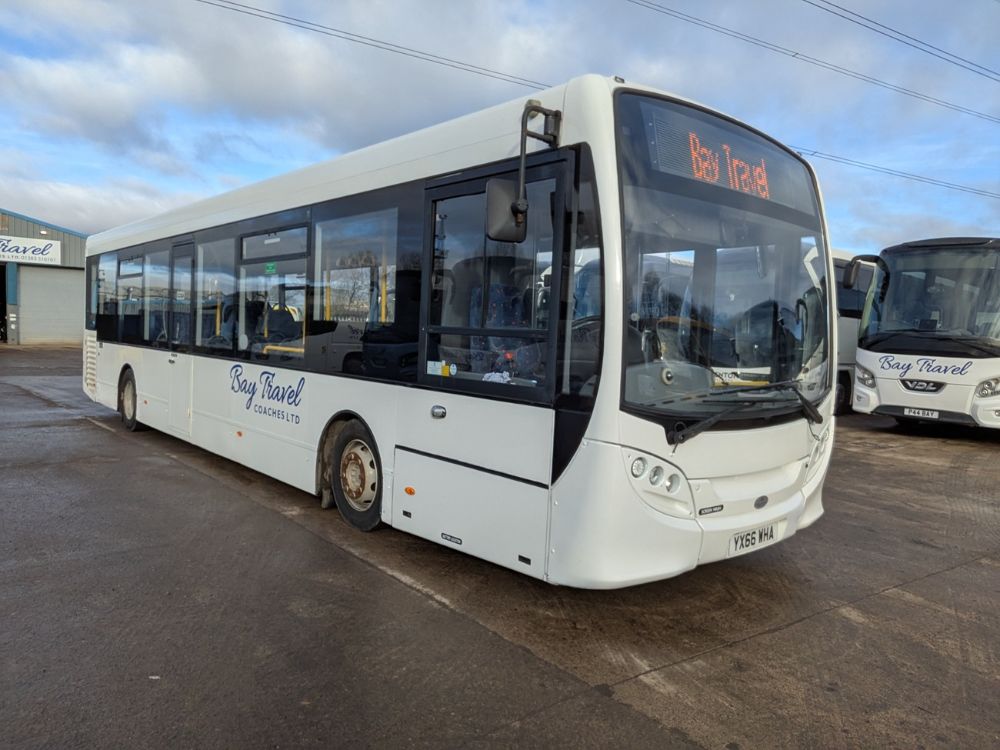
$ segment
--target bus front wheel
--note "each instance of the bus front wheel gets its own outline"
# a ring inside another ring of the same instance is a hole
[[[375,530],[381,523],[382,474],[380,461],[371,432],[359,420],[351,420],[339,432],[332,447],[330,468],[331,488],[338,510],[349,524],[362,531]]]

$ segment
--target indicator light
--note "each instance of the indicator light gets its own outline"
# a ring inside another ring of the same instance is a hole
[[[681,482],[681,477],[677,474],[671,474],[667,480],[665,487],[666,491],[671,494],[675,493],[680,488]]]

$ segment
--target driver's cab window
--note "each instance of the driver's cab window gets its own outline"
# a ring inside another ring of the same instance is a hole
[[[523,243],[509,243],[490,240],[485,234],[486,194],[481,192],[434,201],[434,236],[426,375],[442,377],[442,382],[483,383],[506,389],[518,386],[535,389],[545,387],[548,377],[549,318],[558,296],[552,292],[553,226],[555,178],[528,183],[527,192],[529,206],[527,234]]]
[[[703,372],[701,386],[758,385],[793,377],[793,370],[814,368],[825,356],[822,345],[826,328],[823,295],[826,286],[824,258],[811,237],[799,242],[798,263],[787,260],[790,248],[772,244],[729,247],[690,245],[638,254],[626,342],[626,366],[641,366],[654,362],[673,363],[669,377],[678,375],[690,362]]]

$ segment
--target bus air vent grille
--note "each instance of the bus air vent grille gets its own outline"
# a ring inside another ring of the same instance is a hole
[[[85,337],[84,352],[84,385],[87,393],[93,396],[96,391],[97,347],[96,340],[90,337]]]

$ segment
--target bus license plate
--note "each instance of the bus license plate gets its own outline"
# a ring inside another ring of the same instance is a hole
[[[739,532],[731,537],[729,545],[729,557],[740,555],[769,545],[780,540],[780,522],[775,522],[767,525]]]
[[[932,410],[904,407],[904,416],[932,419],[939,419],[939,412],[935,410]]]

